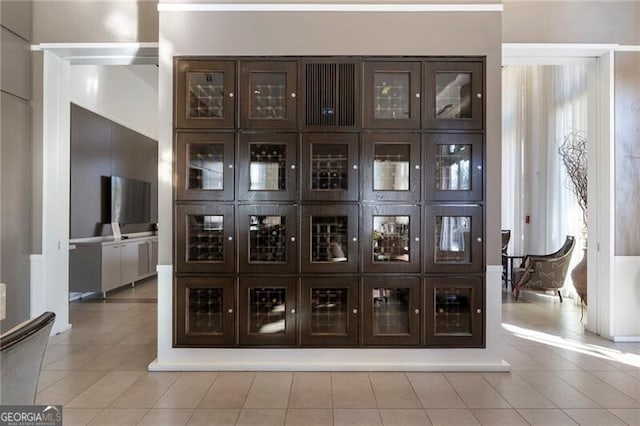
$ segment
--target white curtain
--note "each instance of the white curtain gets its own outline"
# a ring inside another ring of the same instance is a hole
[[[572,64],[559,66],[508,66],[503,69],[503,123],[502,228],[511,230],[510,254],[546,254],[557,250],[563,243],[566,235],[573,235],[578,240],[573,255],[573,265],[582,258],[582,214],[572,190],[567,186],[568,180],[564,166],[557,150],[569,132],[578,130],[587,132],[588,104],[587,64]]]

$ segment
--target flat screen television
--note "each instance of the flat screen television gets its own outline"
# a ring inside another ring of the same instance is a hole
[[[125,224],[148,223],[151,221],[151,183],[117,176],[111,176],[110,180],[111,194],[111,223],[116,222],[120,224]]]

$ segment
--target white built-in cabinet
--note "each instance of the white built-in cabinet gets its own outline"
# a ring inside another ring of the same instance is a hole
[[[156,236],[112,241],[77,243],[71,244],[70,255],[70,292],[98,292],[105,293],[121,286],[134,283],[139,280],[155,274],[158,250],[158,240]]]

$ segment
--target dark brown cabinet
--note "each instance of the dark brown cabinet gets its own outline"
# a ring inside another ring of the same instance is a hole
[[[175,309],[176,315],[174,339],[176,347],[192,347],[229,346],[234,344],[236,315],[235,310],[235,279],[220,277],[195,277],[184,276],[176,278],[175,291]]]
[[[296,344],[297,296],[297,278],[263,276],[258,278],[239,278],[239,341],[241,345],[291,346]]]
[[[483,331],[484,327],[483,298],[484,300],[483,283],[482,277],[464,276],[440,276],[425,279],[426,299],[426,340],[428,345],[456,347],[482,347],[484,343]]]
[[[456,205],[434,205],[426,207],[425,223],[426,231],[426,237],[425,272],[471,273],[476,272],[483,272],[483,254],[482,229],[483,225],[482,206]]]
[[[239,239],[239,272],[244,273],[295,273],[297,269],[297,260],[298,244],[296,238],[297,231],[296,208],[292,205],[244,205],[238,207],[237,228]]]
[[[363,136],[362,161],[363,196],[364,200],[377,201],[395,201],[416,202],[420,201],[421,174],[420,135],[408,133],[370,133]]]
[[[175,118],[177,128],[181,129],[194,128],[198,129],[207,128],[235,128],[235,61],[225,61],[195,60],[176,60],[176,99]]]
[[[471,61],[444,61],[440,62],[426,61],[424,69],[424,80],[427,95],[424,104],[425,115],[424,120],[424,127],[430,129],[465,130],[483,130],[484,117],[484,90],[483,63]]]
[[[205,132],[189,133],[179,132],[176,137],[176,199],[181,200],[196,200],[223,201],[234,200],[234,176],[235,172],[234,143],[234,135],[230,133],[223,133]]]
[[[301,208],[301,269],[303,273],[354,273],[358,271],[358,229],[359,221],[357,205],[306,205]]]
[[[421,257],[420,226],[420,206],[380,205],[365,205],[363,210],[361,238],[363,272],[370,272],[419,273],[421,269],[420,261]]]
[[[300,313],[301,345],[306,346],[355,346],[358,342],[359,306],[358,287],[358,279],[351,277],[305,277],[301,278]]]
[[[429,201],[479,201],[483,199],[483,146],[481,134],[458,133],[438,134],[425,135],[425,163],[430,165],[426,171],[425,195]]]
[[[421,341],[422,308],[421,295],[421,280],[417,277],[364,277],[363,281],[362,300],[362,340],[364,345],[382,345],[386,346],[401,345],[419,345]]]
[[[306,201],[320,200],[333,201],[358,201],[358,134],[309,133],[303,135],[302,144],[302,199]]]
[[[297,63],[293,61],[240,61],[240,128],[290,128],[295,129],[297,124]]]
[[[174,129],[174,263],[175,267],[174,344],[178,347],[475,347],[484,346],[484,239],[485,152],[484,57],[254,57],[185,57],[174,60]]]
[[[360,87],[360,63],[349,59],[339,60],[332,58],[327,60],[317,59],[308,59],[302,62],[303,89],[302,108],[305,128],[317,130],[356,129],[360,123]]]
[[[184,204],[176,206],[176,242],[175,263],[177,272],[194,272],[225,273],[234,272],[235,258],[235,251],[233,206],[210,203],[204,204]]]
[[[238,200],[264,201],[272,201],[295,200],[297,196],[297,135],[293,133],[258,133],[254,134],[240,134],[238,177]]]
[[[420,128],[421,112],[421,93],[420,76],[421,66],[420,62],[364,62],[364,128],[415,129]]]

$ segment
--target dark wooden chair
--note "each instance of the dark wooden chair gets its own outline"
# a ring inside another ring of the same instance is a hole
[[[575,238],[572,236],[567,236],[563,246],[556,252],[546,255],[529,255],[525,256],[522,263],[519,268],[515,268],[514,273],[514,283],[515,297],[517,301],[522,290],[540,291],[556,291],[562,304],[562,296],[560,290],[564,283],[573,250],[575,246]]]

